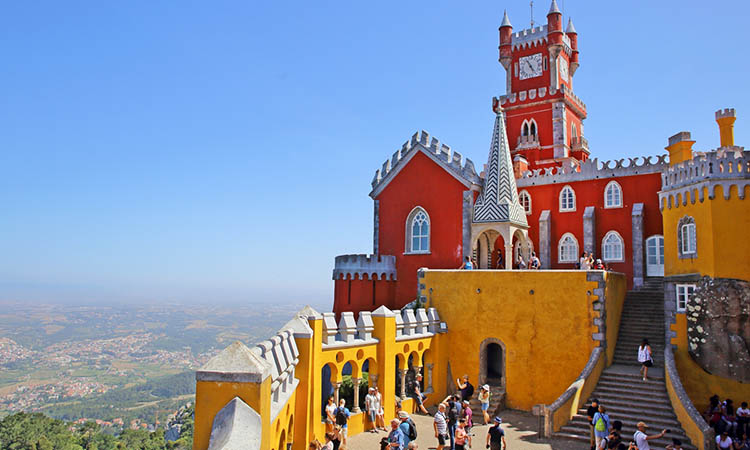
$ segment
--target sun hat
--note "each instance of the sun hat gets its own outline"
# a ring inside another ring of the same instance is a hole
[[[489,391],[490,389],[488,384],[486,384],[482,386],[483,389]]]
[[[643,423],[642,421],[637,423],[637,427],[641,427],[641,426],[645,428],[648,428],[648,426],[644,421]]]
[[[463,400],[463,404],[468,405],[471,403],[467,400]]]
[[[494,420],[494,422],[499,424],[502,423],[502,418],[498,417],[495,417]]]
[[[404,411],[400,411],[398,415],[400,419],[408,418],[409,416],[407,415],[409,414]]]

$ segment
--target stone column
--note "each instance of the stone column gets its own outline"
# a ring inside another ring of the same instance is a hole
[[[469,190],[463,191],[462,214],[462,243],[463,249],[462,264],[465,257],[472,258],[472,249],[473,245],[471,237],[472,237],[472,227],[473,205],[473,191]]]
[[[596,253],[595,251],[596,245],[595,238],[596,240],[595,231],[595,210],[594,206],[587,206],[584,211],[583,218],[583,251],[591,253],[592,252]],[[600,258],[602,256],[597,254],[596,256]]]
[[[353,387],[353,393],[354,397],[353,402],[352,413],[356,414],[361,412],[359,405],[359,394],[360,384],[361,378],[356,378],[352,377]]]
[[[515,262],[515,255],[513,254],[512,235],[510,236],[511,243],[505,242],[504,268],[504,270],[512,270],[513,266]]]
[[[638,288],[643,285],[644,277],[644,248],[643,225],[644,218],[643,203],[634,203],[632,209],[632,240],[633,262],[633,280],[634,288]]]
[[[551,231],[550,210],[543,210],[539,217],[539,247],[538,251],[542,269],[551,269]]]
[[[339,404],[339,391],[341,386],[341,382],[337,382],[335,383],[334,384],[334,400],[336,405],[338,406]]]
[[[400,393],[400,397],[402,400],[406,399],[406,378],[407,370],[409,369],[399,369],[399,373],[401,384]]]
[[[425,387],[425,391],[432,389],[432,384],[433,370],[434,364],[430,363],[429,363],[427,365],[426,363],[427,373],[427,379]]]
[[[373,255],[379,255],[379,200],[374,200],[374,218],[373,241]]]

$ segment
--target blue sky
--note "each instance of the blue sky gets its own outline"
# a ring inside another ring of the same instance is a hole
[[[335,254],[371,252],[372,206],[368,194],[374,170],[417,130],[425,129],[481,166],[486,157],[492,128],[491,97],[504,93],[504,72],[497,62],[497,29],[506,8],[516,31],[529,26],[528,1],[230,2],[18,2],[6,4],[0,19],[0,39],[2,100],[0,107],[0,300],[98,302],[223,301],[287,301],[331,305],[331,271]],[[572,16],[579,35],[581,66],[575,76],[575,92],[589,107],[585,130],[593,155],[602,159],[662,153],[668,136],[683,130],[692,131],[697,150],[717,147],[719,137],[712,113],[723,106],[737,108],[736,143],[747,143],[750,119],[749,62],[745,55],[747,3],[739,1],[641,1],[625,2],[560,0],[566,18]],[[535,21],[544,23],[549,1],[536,0]]]

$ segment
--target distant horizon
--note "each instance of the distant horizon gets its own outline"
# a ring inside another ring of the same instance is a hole
[[[506,8],[515,32],[530,27],[529,1],[426,2],[246,4],[219,0],[210,4],[48,2],[7,4],[0,41],[7,68],[0,76],[6,94],[0,112],[0,197],[4,213],[0,225],[0,302],[156,304],[163,302],[220,304],[261,303],[333,305],[332,270],[336,254],[372,253],[372,201],[368,196],[374,172],[416,131],[424,129],[471,160],[480,171],[486,159],[492,128],[491,97],[505,94],[505,73],[498,61],[498,28]],[[584,131],[594,158],[605,160],[663,154],[669,135],[690,130],[698,151],[716,148],[719,142],[714,110],[736,108],[735,142],[750,145],[750,92],[743,88],[750,63],[743,55],[746,2],[728,0],[719,6],[696,0],[621,3],[560,0],[565,24],[571,16],[578,32],[581,66],[575,74],[574,93],[588,105]],[[543,26],[550,1],[535,1],[534,22]]]

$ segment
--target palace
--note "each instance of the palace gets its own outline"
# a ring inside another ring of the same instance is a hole
[[[312,438],[322,440],[325,429],[322,413],[327,398],[348,398],[350,437],[369,428],[361,403],[368,386],[377,386],[382,394],[386,421],[394,417],[397,397],[407,412],[416,407],[409,395],[420,373],[429,406],[455,391],[455,375],[467,373],[475,385],[490,384],[497,411],[505,407],[534,412],[544,420],[544,435],[588,441],[588,427],[581,410],[593,394],[606,402],[610,415],[623,421],[628,434],[641,417],[671,431],[667,438],[651,442],[663,447],[674,436],[691,443],[684,448],[713,449],[714,430],[701,416],[710,395],[750,400],[750,240],[746,237],[750,224],[750,152],[734,145],[735,109],[716,111],[721,146],[713,150],[695,152],[689,131],[670,136],[665,153],[601,162],[593,158],[584,134],[585,104],[573,93],[573,81],[579,65],[578,35],[571,19],[565,28],[556,0],[551,1],[546,25],[515,31],[506,13],[499,28],[499,60],[506,73],[506,94],[492,100],[493,125],[487,162],[478,174],[473,162],[425,131],[417,132],[377,169],[371,184],[374,216],[372,255],[337,255],[333,269],[334,299],[331,313],[304,308],[272,338],[250,348],[236,341],[197,372],[194,449],[305,449]],[[650,338],[656,362],[648,383],[630,373],[641,338]],[[577,263],[582,252],[594,253],[609,270],[579,270]],[[518,270],[518,260],[529,261],[533,253],[540,257],[541,270]],[[478,270],[458,270],[468,257]],[[555,377],[533,367],[554,367]]]

